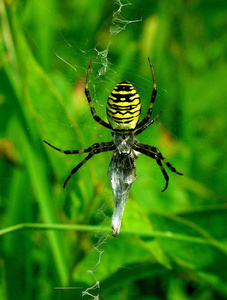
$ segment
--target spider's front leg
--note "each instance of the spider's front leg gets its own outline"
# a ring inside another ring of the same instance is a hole
[[[85,149],[73,150],[63,150],[54,146],[48,142],[44,140],[44,144],[45,143],[52,148],[60,152],[68,155],[69,154],[74,154],[85,153],[90,152],[95,149],[109,147],[113,145],[113,142],[106,142],[100,143],[96,143]]]
[[[89,147],[85,149],[73,150],[63,150],[52,145],[46,141],[44,141],[47,145],[56,150],[62,153],[67,154],[72,154],[85,153],[89,152],[90,153],[86,156],[84,160],[79,163],[71,172],[64,183],[63,188],[65,188],[66,184],[73,174],[77,172],[81,166],[87,162],[93,155],[103,152],[111,151],[115,150],[115,146],[113,142],[96,143]]]
[[[150,157],[154,159],[155,159],[161,170],[166,181],[166,185],[164,189],[161,191],[163,192],[167,189],[169,180],[169,177],[162,164],[163,161],[167,167],[173,172],[179,175],[183,175],[183,174],[177,171],[163,156],[159,150],[155,147],[140,143],[141,142],[136,141],[134,147],[133,145],[133,149]]]
[[[111,151],[115,150],[115,146],[114,144],[110,142],[112,144],[107,146],[101,146],[103,147],[93,149],[85,158],[85,159],[78,164],[75,168],[73,168],[70,174],[67,178],[64,183],[63,187],[64,189],[68,181],[74,173],[76,173],[82,166],[83,165],[91,158],[96,154],[103,152]],[[101,143],[104,144],[109,144],[107,143]]]

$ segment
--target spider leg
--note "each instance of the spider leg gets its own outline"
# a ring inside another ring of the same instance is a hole
[[[93,149],[75,168],[73,168],[70,174],[67,178],[64,183],[63,187],[64,189],[68,181],[74,173],[76,173],[81,167],[83,165],[91,158],[96,154],[103,152],[111,151],[115,149],[115,145],[114,144],[110,142],[111,143],[101,143],[98,145],[103,145],[99,148],[93,148]],[[105,144],[109,144],[108,146],[106,145],[105,147]]]
[[[73,150],[63,150],[52,145],[46,141],[44,139],[44,143],[45,143],[52,148],[60,152],[69,155],[67,154],[72,154],[85,153],[90,152],[94,149],[101,148],[111,147],[113,144],[113,142],[106,142],[100,143],[96,143],[85,149]]]
[[[96,122],[97,122],[103,126],[107,128],[112,129],[112,127],[98,116],[97,115],[94,107],[93,104],[90,93],[88,84],[89,78],[89,76],[92,60],[91,58],[87,71],[87,73],[85,85],[85,93],[90,109],[92,116]]]
[[[134,132],[135,136],[139,135],[141,133],[149,126],[155,122],[161,114],[162,112],[161,110],[156,117],[148,122],[137,130],[138,131]]]
[[[135,148],[133,145],[133,149],[154,159],[155,159],[160,168],[163,175],[165,179],[166,183],[165,188],[160,192],[164,192],[167,189],[169,180],[169,177],[166,171],[163,166],[160,158],[155,154],[151,152],[150,152],[147,150],[146,149],[135,146]]]
[[[183,174],[177,171],[163,156],[159,150],[155,147],[140,143],[141,142],[136,141],[134,146],[132,148],[137,151],[146,155],[152,158],[156,159],[156,161],[160,167],[166,181],[166,185],[162,192],[164,192],[168,186],[169,177],[168,176],[162,164],[162,160],[170,170],[175,173],[179,175],[183,175]],[[153,152],[155,153],[152,153]]]
[[[154,70],[149,57],[148,56],[148,60],[150,67],[152,75],[153,83],[153,87],[151,99],[149,107],[146,115],[142,121],[137,124],[136,128],[140,128],[141,127],[148,122],[150,118],[152,113],[153,107],[155,100],[157,92],[156,80],[155,79]]]
[[[168,162],[166,158],[165,159],[161,153],[158,148],[145,144],[139,143],[141,142],[136,141],[135,144],[137,146],[141,149],[142,148],[147,150],[150,151],[154,152],[158,157],[158,158],[162,160],[171,171],[179,175],[183,175],[183,174],[179,172]]]

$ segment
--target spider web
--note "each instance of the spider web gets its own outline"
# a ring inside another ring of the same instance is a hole
[[[117,82],[107,75],[110,73],[117,74],[109,59],[109,54],[111,50],[112,39],[126,30],[131,24],[141,22],[142,18],[134,20],[129,20],[123,17],[126,11],[133,4],[129,2],[123,3],[119,0],[114,0],[113,6],[114,8],[112,15],[112,20],[108,30],[109,34],[105,49],[98,44],[91,49],[87,49],[87,45],[76,45],[74,41],[69,41],[61,34],[63,40],[69,48],[71,50],[75,51],[77,56],[81,57],[81,59],[86,60],[91,56],[95,64],[94,72],[92,68],[92,76],[94,80],[90,79],[89,85],[92,90],[93,99],[98,115],[105,119],[104,115],[98,111],[99,107],[103,108],[104,105],[99,101],[97,95],[99,95],[99,87],[106,88],[102,85],[108,77],[108,81],[112,81],[114,86]],[[98,241],[93,246],[93,252],[96,252],[98,257],[96,261],[92,264],[91,268],[86,271],[87,275],[92,277],[92,285],[85,287],[83,287],[82,296],[88,296],[92,299],[99,299],[99,291],[101,284],[100,280],[96,275],[96,270],[102,263],[102,257],[104,252],[103,247],[107,242],[108,244],[109,235],[102,232],[102,228],[100,231],[94,233],[94,239]],[[81,72],[81,67],[75,64],[66,57],[61,56],[56,50],[55,55],[69,68],[76,72]],[[106,215],[103,207],[98,208],[97,218],[104,220],[102,224],[107,223],[110,227],[110,218]],[[85,126],[89,128],[94,123],[89,113],[86,118],[86,122]],[[145,87],[141,87],[145,90],[147,89],[146,84],[150,88],[151,78],[147,79],[144,74]],[[112,193],[106,193],[106,201],[112,201]],[[64,127],[69,125],[64,124],[57,120],[58,123]],[[86,74],[86,69],[83,69],[81,73]],[[167,92],[163,88],[161,92]],[[77,289],[82,287],[71,287]],[[149,93],[148,99],[149,101],[150,94]],[[92,128],[96,129],[96,125]],[[109,89],[106,90],[109,94]],[[66,287],[64,288],[69,289],[70,287]],[[82,124],[78,125],[82,127]],[[151,179],[155,181],[157,179]],[[120,267],[124,269],[124,266]]]
[[[122,10],[126,8],[132,3],[128,2],[124,4],[119,0],[114,0],[114,2],[116,9],[113,13],[112,23],[109,29],[109,41],[106,48],[107,49],[99,50],[95,46],[95,51],[98,57],[101,61],[101,67],[97,73],[97,77],[101,76],[106,74],[108,66],[108,55],[110,50],[111,44],[111,38],[127,28],[129,24],[142,21],[140,20],[126,20],[122,15]],[[99,256],[98,260],[92,268],[87,272],[94,277],[95,283],[93,286],[87,288],[82,292],[82,296],[88,295],[95,300],[99,300],[99,294],[95,294],[95,289],[100,288],[100,284],[99,280],[95,277],[95,270],[98,265],[101,264],[101,260],[103,252],[102,249],[102,245],[108,241],[109,235],[100,232],[95,234],[98,239],[97,244],[93,245],[93,249],[98,252]]]
[[[124,12],[127,7],[133,4],[129,2],[123,3],[119,0],[114,0],[114,10],[112,15],[112,19],[111,23],[109,27],[109,38],[105,49],[100,49],[100,46],[98,45],[93,48],[92,53],[94,59],[94,52],[96,57],[95,60],[99,61],[100,68],[96,71],[95,80],[96,84],[90,82],[94,90],[94,97],[93,101],[96,101],[96,106],[102,105],[96,100],[96,85],[98,85],[97,80],[105,76],[109,68],[110,68],[108,56],[111,48],[112,37],[116,36],[126,29],[128,25],[133,24],[131,23],[141,22],[143,18],[136,20],[128,20],[123,17]],[[82,292],[82,296],[88,296],[92,299],[99,300],[99,292],[96,291],[100,288],[100,283],[99,278],[96,277],[95,273],[96,269],[102,262],[102,257],[103,253],[102,246],[108,242],[110,235],[102,232],[101,228],[99,232],[95,232],[94,237],[97,241],[93,246],[93,251],[97,252],[98,256],[98,260],[94,264],[88,271],[87,269],[87,274],[91,275],[93,279],[93,285],[86,287]],[[59,59],[76,72],[78,72],[79,66],[76,66],[68,61],[67,58],[62,57],[56,52],[55,54]],[[101,207],[97,213],[97,217],[103,219],[103,223],[107,219],[110,227],[110,220]],[[83,55],[89,56],[87,48],[79,48],[78,46],[77,51]],[[70,47],[74,48],[63,36],[64,41]],[[112,200],[112,194],[109,194],[106,196]],[[66,287],[67,290],[69,287]]]
[[[60,41],[59,44],[63,44],[68,49],[68,53],[74,53],[77,59],[75,64],[71,54],[67,56],[67,51],[61,52],[60,46],[53,49],[53,55],[56,55],[58,61],[65,66],[65,72],[61,69],[60,73],[57,66],[55,70],[61,74],[65,81],[65,84],[70,86],[74,85],[74,81],[75,77],[71,76],[67,77],[65,74],[69,69],[73,73],[80,74],[81,78],[80,90],[84,93],[84,76],[86,73],[86,68],[81,66],[77,61],[87,61],[87,66],[91,56],[93,59],[90,81],[90,87],[97,112],[104,120],[105,118],[102,108],[106,108],[101,99],[105,98],[99,95],[101,90],[105,90],[108,96],[110,90],[110,83],[107,87],[105,84],[107,81],[111,83],[112,87],[118,82],[116,80],[118,72],[110,58],[111,56],[112,47],[115,38],[122,34],[132,26],[139,26],[139,24],[142,20],[142,18],[132,20],[129,18],[124,17],[129,10],[137,7],[129,2],[123,2],[119,0],[113,0],[112,4],[114,9],[111,13],[112,21],[104,20],[104,23],[108,24],[108,35],[105,40],[105,43],[101,44],[97,42],[95,45],[89,45],[89,36],[86,43],[71,39],[65,37],[64,33],[59,32]],[[91,279],[83,282],[88,282],[87,286],[67,287],[55,287],[55,289],[70,289],[81,290],[81,297],[89,297],[92,299],[99,299],[100,290],[102,286],[102,281],[97,274],[100,267],[105,264],[105,256],[107,255],[111,261],[113,256],[112,252],[105,253],[106,249],[105,245],[110,245],[110,243],[114,239],[102,231],[102,227],[100,225],[100,230],[93,233],[93,250],[90,252],[98,255],[94,256],[89,256],[88,259],[90,259],[89,264],[85,265],[83,272],[84,272],[84,278],[89,278]],[[72,119],[76,116],[68,112],[71,123],[64,120],[61,116],[62,109],[59,104],[56,108],[57,114],[52,118],[44,113],[41,115],[44,119],[46,116],[46,121],[53,123],[56,123],[56,130],[49,133],[54,137],[61,139],[60,140],[65,141],[65,146],[70,140],[65,132],[70,131],[75,133],[75,129],[78,125],[82,132],[85,130],[92,131],[91,140],[87,141],[88,145],[84,142],[81,148],[88,146],[94,142],[96,142],[96,138],[98,134],[101,142],[107,138],[106,132],[99,130],[98,126],[91,117],[90,112],[85,116],[83,121],[79,120],[78,124]],[[224,163],[223,166],[212,163],[213,156],[218,154],[214,152],[209,156],[204,157],[204,153],[207,152],[205,148],[200,146],[200,143],[209,144],[209,136],[205,139],[206,134],[201,133],[202,139],[196,138],[189,132],[185,135],[197,149],[198,156],[194,157],[186,157],[186,160],[194,164],[195,162],[205,166],[209,166],[210,173],[217,176],[226,175],[226,169]],[[101,220],[103,226],[106,225],[110,227],[110,215],[106,211],[106,207],[98,203],[97,213],[93,218]],[[149,101],[150,93],[150,86],[151,78],[147,78],[148,71],[146,74],[142,71],[137,74],[135,79],[140,78],[144,82],[141,88],[142,92],[147,90],[146,97],[143,97],[143,101]],[[179,104],[180,102],[176,105],[171,100],[168,107],[172,110],[165,114],[165,120],[171,114],[177,117],[177,113],[176,110],[180,111],[183,114],[189,111],[189,107],[184,104]],[[104,203],[110,202],[112,206],[112,194],[109,188],[109,182],[106,175],[106,180],[101,189],[102,199]],[[208,122],[204,122],[205,126],[209,127],[209,132],[213,132],[213,127],[217,131],[221,131],[225,132],[219,122],[219,114],[214,120],[212,116]],[[207,94],[207,87],[197,86],[195,81],[191,81],[190,89],[196,89],[202,95]],[[209,193],[210,189],[205,189],[205,186],[201,185],[201,186],[194,184],[193,179],[191,183],[192,190],[196,188],[202,193]],[[163,76],[170,75],[166,70],[171,69],[171,75],[174,81],[175,80],[174,71],[171,65],[164,65],[162,71],[165,71]],[[147,144],[156,139],[154,131],[148,131],[144,139],[147,139]],[[155,184],[163,179],[157,170],[158,177],[155,173],[151,178],[150,174],[149,180],[155,182]],[[143,173],[138,171],[137,185],[148,176],[148,173]],[[167,133],[166,139],[168,139],[168,134],[177,138],[172,129],[177,122],[177,118],[172,125],[173,126],[170,130],[165,129],[165,134]],[[190,104],[199,108],[199,106],[203,107],[204,105],[201,99],[197,104],[190,95]],[[155,71],[156,75],[162,74],[159,70],[163,64],[163,61],[160,65],[157,58],[157,64],[155,67]],[[167,92],[159,83],[158,88],[158,97]],[[193,119],[205,119],[203,113],[200,109],[197,116],[196,114]],[[45,6],[46,11],[49,9],[48,2],[44,3],[37,1],[38,6]],[[75,142],[78,146],[79,137],[75,134],[73,138],[70,136],[71,141]],[[186,125],[189,131],[193,121],[191,118],[187,120],[190,122],[186,124],[181,124],[182,126]],[[152,209],[154,208],[157,203],[155,197],[153,197],[150,205]],[[133,58],[131,53],[125,53],[124,59],[132,60]],[[61,99],[61,106],[68,106],[64,103],[70,98],[66,95],[65,99]],[[147,37],[153,36],[150,32],[155,30],[154,25],[147,29],[149,33]],[[89,168],[84,168],[82,178],[89,178],[86,173]],[[105,166],[102,166],[103,174],[106,173],[108,166],[108,161]],[[128,68],[127,73],[129,76],[137,72]],[[140,165],[146,164],[145,158],[141,156],[140,161]],[[86,111],[88,112],[87,107],[87,103],[85,100],[84,103],[75,104],[77,105],[86,106]],[[209,74],[207,77],[209,83],[208,86],[213,86],[213,75],[212,77],[212,81],[209,81]],[[213,104],[213,100],[219,95],[213,94],[212,103],[209,99],[208,103]],[[38,42],[34,41],[32,36],[30,37],[34,44],[39,48]],[[209,202],[212,196],[213,197],[212,202],[217,196],[212,193],[212,195],[208,200]],[[168,202],[166,201],[159,205],[168,206]],[[155,108],[159,112],[157,108],[158,103],[158,99],[156,99]],[[67,205],[65,209],[66,216],[69,210]],[[69,161],[75,159],[71,157],[65,158]],[[169,147],[174,150],[174,146],[170,143]],[[127,269],[128,265],[118,266]],[[39,165],[40,170],[41,169],[47,166]],[[62,190],[59,193],[63,194],[62,199],[65,195]],[[144,106],[142,107],[146,109],[146,103],[143,102]],[[139,56],[135,59],[141,62]],[[143,9],[153,9],[150,7],[146,7]],[[29,35],[29,29],[25,28],[25,29]],[[121,52],[128,52],[124,48]],[[80,114],[80,109],[75,110]],[[190,155],[189,149],[186,155]],[[80,180],[79,181],[78,186],[82,185],[81,184]],[[145,54],[142,60],[146,59]],[[163,110],[163,105],[159,108]],[[85,190],[83,195],[87,195]],[[166,206],[162,208],[166,211]],[[216,124],[216,126],[211,126],[212,124]],[[143,15],[142,9],[140,14]],[[108,139],[110,135],[108,131]],[[103,157],[107,157],[105,153]],[[92,174],[88,175],[92,178]],[[78,212],[75,209],[75,214]],[[35,79],[34,80],[34,84],[36,84]],[[194,137],[192,142],[192,135]],[[117,241],[115,244],[117,248]],[[179,49],[175,50],[179,52]],[[60,54],[64,52],[64,55]],[[156,76],[157,79],[160,76]],[[220,107],[224,107],[222,104]],[[221,114],[223,110],[219,112]],[[156,124],[159,123],[159,119]],[[96,171],[100,173],[100,170]],[[82,196],[80,199],[84,199]],[[52,13],[50,9],[50,14]],[[211,104],[209,108],[210,111]],[[220,88],[221,84],[219,84]],[[122,263],[126,264],[126,262]]]

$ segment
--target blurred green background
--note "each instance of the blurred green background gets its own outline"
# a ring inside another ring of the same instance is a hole
[[[0,223],[0,299],[81,299],[83,291],[84,299],[117,299],[227,299],[226,198],[226,146],[227,118],[226,107],[226,81],[227,75],[226,52],[227,37],[226,32],[226,1],[138,0],[127,2],[98,0],[68,1],[35,1],[0,0]],[[156,122],[138,137],[141,142],[158,147],[162,153],[184,177],[169,172],[170,180],[168,189],[163,193],[164,179],[155,161],[141,154],[137,161],[138,178],[132,187],[124,215],[120,235],[116,238],[111,237],[112,194],[106,173],[112,153],[105,153],[95,156],[73,176],[64,190],[62,186],[70,171],[84,158],[83,154],[67,156],[52,149],[43,143],[44,139],[61,149],[78,149],[85,148],[96,142],[111,141],[110,131],[101,126],[92,119],[84,93],[84,85],[87,66],[92,56],[93,62],[90,77],[90,87],[97,113],[106,121],[105,108],[108,95],[118,82],[125,79],[130,81],[140,94],[142,103],[142,116],[146,114],[152,90],[152,79],[147,59],[149,55],[154,66],[158,90],[153,116],[162,110],[162,115]],[[59,287],[72,287],[69,291]]]

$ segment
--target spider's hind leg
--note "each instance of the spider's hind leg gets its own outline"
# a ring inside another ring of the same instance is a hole
[[[137,130],[136,130],[134,134],[135,134],[135,136],[139,135],[141,133],[148,127],[152,124],[158,119],[162,112],[161,110],[156,117],[148,122]]]
[[[137,124],[136,129],[138,129],[144,125],[150,120],[153,109],[154,104],[156,97],[157,91],[157,87],[154,72],[154,70],[149,57],[148,56],[148,60],[152,75],[153,87],[152,94],[149,107],[146,116],[141,120],[142,121]]]
[[[92,116],[96,122],[97,122],[101,125],[109,129],[112,129],[112,127],[98,116],[94,107],[91,97],[88,84],[89,79],[89,75],[91,67],[92,60],[91,58],[87,71],[85,86],[85,93],[90,109]]]

